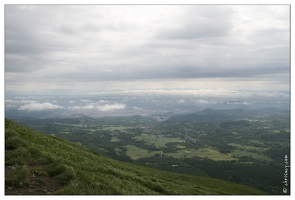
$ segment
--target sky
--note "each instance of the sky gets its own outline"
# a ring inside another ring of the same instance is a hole
[[[5,5],[4,11],[5,29],[5,92],[33,92],[42,93],[58,91],[72,93],[116,90],[165,89],[199,89],[268,90],[290,90],[290,5],[284,5]]]

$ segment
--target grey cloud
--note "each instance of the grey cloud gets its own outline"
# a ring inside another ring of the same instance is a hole
[[[187,10],[176,22],[172,22],[172,26],[165,27],[160,31],[158,36],[162,39],[195,39],[206,38],[219,37],[225,35],[229,33],[231,28],[231,24],[230,19],[232,10],[228,7],[222,6],[190,6]]]
[[[217,63],[222,61],[216,61],[216,64],[202,66],[183,63],[181,64],[168,65],[164,62],[159,64],[149,65],[149,67],[142,67],[136,68],[136,65],[132,66],[121,64],[121,66],[116,69],[108,71],[106,70],[102,70],[101,68],[89,67],[89,71],[86,66],[85,70],[76,72],[68,72],[56,74],[56,75],[53,79],[57,81],[80,81],[84,82],[120,80],[155,79],[167,79],[172,78],[176,79],[189,78],[220,78],[224,77],[228,78],[233,77],[264,77],[268,75],[277,75],[283,73],[288,74],[289,70],[288,64],[286,63],[282,65],[281,63],[266,61],[255,63],[245,63],[237,64],[233,66],[225,66],[221,67],[217,65]]]
[[[282,12],[289,9],[280,9],[264,7],[247,7],[239,6],[240,10],[235,6],[212,6],[208,5],[164,6],[157,12],[156,6],[104,6],[100,5],[86,6],[78,5],[74,6],[58,5],[53,6],[43,5],[35,6],[31,5],[23,6],[10,5],[5,7],[5,66],[6,84],[14,87],[18,82],[35,84],[42,83],[62,85],[77,85],[82,82],[149,80],[211,78],[245,78],[261,80],[283,81],[289,75],[289,40],[288,13]],[[148,15],[151,11],[155,12],[153,16]],[[266,22],[275,22],[270,25]],[[244,12],[248,16],[242,16]]]
[[[169,29],[164,31],[160,33],[160,38],[163,39],[185,39],[183,40],[190,39],[209,38],[214,37],[223,36],[228,33],[228,28],[229,28],[228,24],[223,24],[212,20],[200,19],[202,20],[190,23],[182,24],[174,28]]]

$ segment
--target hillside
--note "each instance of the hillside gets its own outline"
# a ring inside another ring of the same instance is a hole
[[[109,194],[113,195],[120,194],[126,195],[137,194],[221,194],[266,194],[263,192],[252,188],[221,180],[182,174],[172,173],[130,164],[110,159],[86,149],[80,145],[52,136],[43,134],[26,128],[6,119],[5,122],[5,195],[26,194],[30,195],[37,194]]]

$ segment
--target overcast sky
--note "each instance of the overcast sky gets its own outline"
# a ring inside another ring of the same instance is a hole
[[[119,89],[150,89],[169,88],[214,89],[222,88],[229,89],[245,89],[288,90],[290,86],[290,6],[285,5],[146,5],[10,5],[5,5],[5,91],[34,91],[61,90],[65,89],[69,91],[95,91]]]

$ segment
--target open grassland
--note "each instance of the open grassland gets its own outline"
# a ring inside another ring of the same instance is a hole
[[[5,119],[5,194],[52,194],[83,195],[90,194],[95,195],[102,194],[104,195],[109,194],[116,195],[123,194],[127,195],[136,194],[151,194],[155,195],[164,194],[212,194],[216,195],[223,194],[266,194],[260,190],[226,181],[204,177],[172,173],[144,167],[113,160],[93,152],[81,146],[53,136],[47,135],[22,127],[11,121]],[[141,150],[130,146],[129,149],[136,151]]]
[[[150,134],[144,133],[140,134],[142,135],[138,135],[132,138],[135,140],[142,141],[143,141],[147,144],[149,145],[153,145],[157,148],[161,148],[165,147],[165,143],[162,140],[161,141],[157,135]]]
[[[112,132],[114,131],[118,131],[125,132],[127,128],[128,129],[133,128],[133,127],[126,126],[116,125],[117,126],[113,125],[106,125],[104,126],[100,129],[97,130],[108,130]]]
[[[162,152],[160,151],[151,151],[137,147],[133,145],[129,145],[125,146],[127,149],[126,153],[130,158],[134,160],[145,157],[151,157],[155,155],[155,154],[159,154]]]
[[[120,148],[116,148],[114,149],[117,155],[121,155],[123,152]]]
[[[265,144],[261,141],[257,140],[249,140],[249,142],[253,144],[263,145]]]
[[[112,137],[111,140],[111,142],[119,142],[120,140],[120,139],[116,137]]]
[[[238,149],[248,151],[254,150],[255,151],[262,151],[260,152],[265,151],[270,149],[268,148],[264,148],[253,146],[243,145],[235,143],[230,143],[228,144],[237,148],[235,149]],[[254,143],[256,142],[257,144],[257,141],[254,141]]]
[[[73,124],[63,123],[55,122],[56,125],[66,126],[79,127],[80,128],[85,126],[82,124]]]
[[[167,137],[160,135],[156,135],[144,133],[140,134],[142,135],[138,135],[132,138],[136,140],[141,140],[146,142],[147,144],[151,145],[155,145],[156,148],[161,148],[166,147],[167,142],[168,143],[172,143],[176,142],[183,143],[184,141],[184,140],[177,138],[171,137]]]
[[[169,137],[159,136],[159,139],[165,143],[165,144],[168,143],[178,143],[176,142],[180,143],[184,143],[185,141],[181,139],[177,138]]]
[[[271,158],[265,155],[263,155],[263,152],[269,150],[269,148],[264,148],[252,146],[238,144],[234,143],[231,143],[229,144],[235,147],[236,147],[231,153],[236,157],[249,156],[255,159],[260,160],[269,161],[273,161]],[[251,142],[255,144],[261,144],[261,142],[253,140]]]
[[[232,154],[224,154],[214,149],[210,148],[206,148],[196,149],[189,148],[187,149],[178,150],[176,153],[166,153],[165,155],[171,156],[175,158],[191,158],[197,156],[203,158],[208,158],[216,161],[225,160],[236,160],[236,158],[234,158],[233,159]]]

